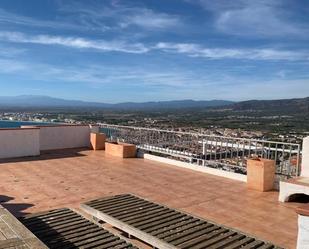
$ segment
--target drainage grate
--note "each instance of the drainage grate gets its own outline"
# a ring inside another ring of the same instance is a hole
[[[34,214],[21,218],[22,223],[50,248],[108,248],[136,248],[130,244],[95,224],[73,211],[65,208],[66,209],[60,209]]]
[[[156,203],[151,202],[136,196],[129,194],[124,194],[95,200],[82,204],[82,208],[92,216],[107,222],[116,227],[146,242],[155,247],[165,249],[179,248],[186,249],[196,249],[209,248],[216,249],[223,248],[234,249],[238,248],[247,249],[251,248],[262,249],[270,249],[279,248],[272,244],[255,238],[242,233],[238,231],[215,224],[206,220],[201,219]]]

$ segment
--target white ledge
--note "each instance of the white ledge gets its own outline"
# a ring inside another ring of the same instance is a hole
[[[138,155],[146,159],[168,164],[183,168],[205,173],[218,176],[227,178],[243,182],[247,182],[247,176],[242,174],[226,171],[205,166],[201,166],[185,162],[175,160],[158,156],[153,155],[146,153]]]

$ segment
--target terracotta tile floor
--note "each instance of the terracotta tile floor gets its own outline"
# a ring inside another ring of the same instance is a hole
[[[275,243],[288,248],[295,248],[297,233],[297,216],[295,212],[296,205],[292,203],[278,203],[278,192],[261,193],[246,189],[246,184],[224,178],[197,172],[143,159],[122,159],[107,155],[102,151],[76,150],[64,150],[66,151],[51,152],[36,158],[27,158],[16,160],[0,160],[0,203],[17,216],[29,213],[60,207],[70,207],[77,208],[81,202],[98,197],[130,192],[160,203],[189,212],[193,214],[240,230],[244,232]]]

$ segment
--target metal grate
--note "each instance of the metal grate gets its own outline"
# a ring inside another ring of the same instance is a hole
[[[104,229],[86,219],[72,210],[64,208],[66,209],[59,209],[26,216],[21,219],[22,223],[47,245],[50,248],[108,248],[137,248],[135,247]]]
[[[99,219],[103,220],[120,229],[146,242],[155,247],[164,249],[167,248],[197,249],[208,248],[216,249],[223,248],[234,249],[238,248],[247,249],[251,248],[264,249],[280,248],[272,244],[247,235],[235,230],[218,225],[210,222],[164,206],[146,200],[130,194],[124,194],[95,200],[82,204],[82,208],[91,215]]]

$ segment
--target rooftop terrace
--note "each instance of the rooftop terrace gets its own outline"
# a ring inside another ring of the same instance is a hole
[[[123,159],[108,155],[103,151],[94,151],[86,149],[72,149],[46,152],[36,157],[13,159],[0,159],[0,203],[15,215],[20,216],[30,213],[61,207],[79,208],[80,203],[90,199],[122,193],[132,193],[156,202],[167,205],[242,231],[287,248],[295,248],[297,236],[297,215],[295,211],[298,204],[292,203],[278,203],[278,192],[259,192],[247,189],[246,183],[173,166],[141,158]]]

